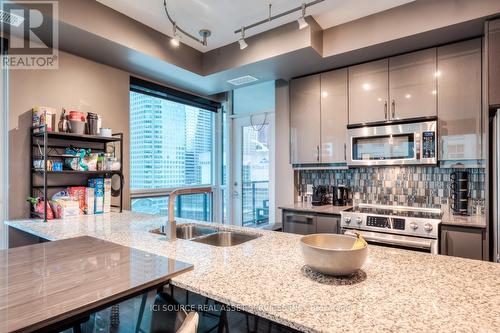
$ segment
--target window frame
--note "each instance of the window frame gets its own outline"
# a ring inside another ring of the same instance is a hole
[[[130,189],[129,203],[132,208],[132,201],[136,199],[147,198],[169,197],[170,193],[176,189],[189,188],[194,188],[210,186],[214,189],[211,195],[210,221],[219,221],[221,212],[219,208],[221,200],[220,191],[221,178],[220,173],[222,153],[221,150],[221,141],[219,137],[222,126],[221,118],[222,110],[222,104],[218,102],[163,86],[147,81],[133,77],[131,77],[130,82],[129,97],[131,92],[134,92],[166,100],[209,111],[214,113],[212,125],[212,134],[211,171],[211,184],[204,184],[154,189]],[[132,161],[131,158],[129,167],[132,171]],[[129,103],[129,114],[131,107]]]

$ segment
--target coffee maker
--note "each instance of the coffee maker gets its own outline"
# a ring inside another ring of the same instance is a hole
[[[316,206],[325,205],[329,203],[328,190],[326,186],[320,185],[316,185],[318,186],[314,186],[313,190],[312,201],[312,205]]]
[[[350,194],[350,188],[344,185],[341,185],[333,187],[333,197],[332,204],[335,206],[346,206],[349,204]]]

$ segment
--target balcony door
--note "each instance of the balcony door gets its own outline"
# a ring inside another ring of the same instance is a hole
[[[234,224],[252,227],[259,227],[274,222],[274,181],[273,177],[274,171],[274,113],[262,113],[233,118],[232,129],[233,136],[232,145],[232,168],[233,172],[232,193],[233,220]]]

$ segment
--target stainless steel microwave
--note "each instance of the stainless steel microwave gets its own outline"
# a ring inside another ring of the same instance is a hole
[[[431,165],[437,163],[437,123],[436,119],[430,120],[425,120],[399,121],[374,124],[348,126],[348,151],[347,161],[348,165],[353,166],[390,165]]]

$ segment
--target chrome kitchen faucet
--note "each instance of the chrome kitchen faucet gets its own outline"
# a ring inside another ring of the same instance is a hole
[[[212,187],[195,187],[191,188],[184,188],[174,189],[169,195],[168,220],[165,229],[165,234],[168,240],[176,240],[176,231],[175,208],[175,203],[177,196],[181,195],[192,194],[212,193],[213,191]]]

